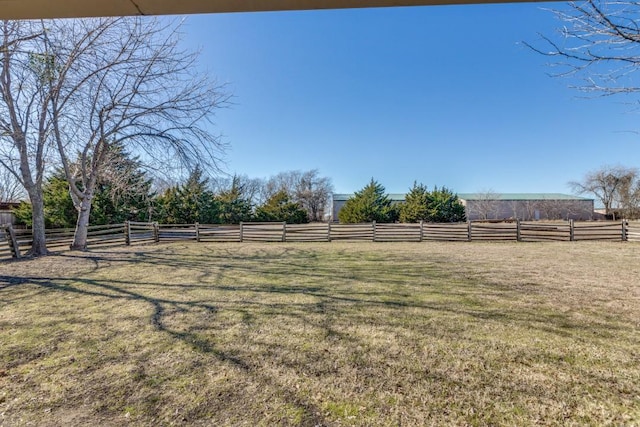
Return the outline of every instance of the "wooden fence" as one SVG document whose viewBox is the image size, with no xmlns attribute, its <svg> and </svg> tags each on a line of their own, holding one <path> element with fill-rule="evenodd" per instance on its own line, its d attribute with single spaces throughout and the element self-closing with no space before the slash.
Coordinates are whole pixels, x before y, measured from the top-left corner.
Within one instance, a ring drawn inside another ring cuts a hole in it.
<svg viewBox="0 0 640 427">
<path fill-rule="evenodd" d="M 631 241 L 640 242 L 640 221 L 629 221 L 626 226 L 625 240 Z"/>
<path fill-rule="evenodd" d="M 317 223 L 312 224 L 258 223 L 243 223 L 236 225 L 194 224 L 166 224 L 131 222 L 113 225 L 91 226 L 88 230 L 88 246 L 92 248 L 125 244 L 130 245 L 177 241 L 218 242 L 316 242 L 349 241 L 401 242 L 446 241 L 515 241 L 522 242 L 599 240 L 640 242 L 640 222 L 615 221 L 601 222 L 576 222 L 572 221 L 554 222 L 526 222 L 522 221 L 502 222 L 491 222 L 473 221 L 465 223 L 380 224 L 376 223 L 354 224 Z M 0 259 L 19 257 L 30 249 L 32 237 L 30 230 L 13 229 L 10 225 L 0 226 Z M 73 240 L 74 229 L 53 229 L 46 232 L 48 249 L 68 248 Z"/>
</svg>

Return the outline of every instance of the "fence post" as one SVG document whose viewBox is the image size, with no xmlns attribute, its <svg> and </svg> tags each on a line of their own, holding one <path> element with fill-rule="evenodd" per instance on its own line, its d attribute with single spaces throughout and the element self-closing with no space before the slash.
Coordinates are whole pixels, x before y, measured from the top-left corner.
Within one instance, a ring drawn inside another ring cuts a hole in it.
<svg viewBox="0 0 640 427">
<path fill-rule="evenodd" d="M 153 222 L 152 224 L 154 241 L 155 243 L 159 243 L 159 226 L 158 222 Z"/>
<path fill-rule="evenodd" d="M 470 219 L 468 222 L 468 240 L 469 242 L 472 241 L 472 223 Z"/>
<path fill-rule="evenodd" d="M 200 236 L 199 223 L 197 222 L 195 222 L 195 226 L 196 242 L 200 242 Z"/>
<path fill-rule="evenodd" d="M 330 220 L 327 224 L 327 241 L 330 242 L 331 242 L 331 222 Z"/>
<path fill-rule="evenodd" d="M 243 242 L 243 224 L 242 220 L 239 224 L 240 228 L 239 233 L 239 241 L 242 242 Z"/>
<path fill-rule="evenodd" d="M 286 221 L 283 221 L 282 226 L 283 226 L 282 233 L 282 242 L 286 242 Z"/>
<path fill-rule="evenodd" d="M 13 258 L 21 258 L 21 255 L 19 245 L 17 241 L 15 233 L 11 224 L 8 224 L 5 229 L 7 235 L 7 239 L 12 253 Z"/>
<path fill-rule="evenodd" d="M 376 223 L 375 219 L 372 223 L 372 230 L 373 234 L 372 239 L 373 237 L 373 242 L 377 241 L 376 240 Z"/>
<path fill-rule="evenodd" d="M 516 224 L 517 238 L 517 242 L 521 242 L 521 226 L 520 219 L 516 219 Z"/>
<path fill-rule="evenodd" d="M 421 242 L 423 241 L 424 231 L 424 220 L 421 220 L 420 223 L 420 234 L 419 241 Z"/>
<path fill-rule="evenodd" d="M 572 219 L 569 220 L 570 232 L 570 241 L 575 241 L 575 233 L 574 220 Z"/>
<path fill-rule="evenodd" d="M 131 244 L 131 228 L 130 221 L 125 221 L 125 244 L 128 246 L 132 245 Z"/>
<path fill-rule="evenodd" d="M 621 226 L 622 232 L 622 241 L 628 241 L 628 221 L 624 219 L 623 218 Z"/>
<path fill-rule="evenodd" d="M 0 241 L 1 243 L 1 238 L 4 237 L 7 243 L 6 242 L 7 246 L 11 251 L 11 244 L 8 230 L 9 224 L 0 224 Z M 12 251 L 12 255 L 13 257 L 13 253 Z"/>
</svg>

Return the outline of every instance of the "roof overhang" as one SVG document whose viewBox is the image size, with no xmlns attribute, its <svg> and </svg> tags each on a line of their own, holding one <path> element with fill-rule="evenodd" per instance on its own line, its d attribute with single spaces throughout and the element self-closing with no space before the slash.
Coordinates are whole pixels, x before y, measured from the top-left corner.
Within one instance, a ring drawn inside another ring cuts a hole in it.
<svg viewBox="0 0 640 427">
<path fill-rule="evenodd" d="M 28 19 L 80 17 L 185 14 L 298 10 L 329 9 L 380 7 L 461 4 L 505 3 L 524 2 L 519 0 L 364 0 L 0 0 L 0 19 Z"/>
</svg>

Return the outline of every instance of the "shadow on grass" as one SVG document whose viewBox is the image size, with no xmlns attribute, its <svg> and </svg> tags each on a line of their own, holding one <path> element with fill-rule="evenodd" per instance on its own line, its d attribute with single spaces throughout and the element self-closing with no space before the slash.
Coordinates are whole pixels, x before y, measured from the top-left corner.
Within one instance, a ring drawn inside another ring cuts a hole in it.
<svg viewBox="0 0 640 427">
<path fill-rule="evenodd" d="M 481 321 L 492 321 L 521 324 L 565 336 L 573 330 L 599 331 L 604 327 L 613 331 L 619 327 L 612 324 L 577 324 L 567 312 L 543 312 L 538 309 L 529 309 L 487 306 L 480 292 L 489 291 L 498 296 L 513 295 L 536 290 L 532 283 L 524 289 L 511 289 L 476 279 L 455 277 L 451 271 L 440 271 L 435 266 L 422 265 L 418 271 L 406 271 L 390 276 L 389 271 L 391 254 L 380 254 L 362 265 L 363 253 L 352 253 L 346 250 L 334 251 L 331 259 L 323 258 L 312 250 L 288 247 L 253 250 L 250 254 L 228 249 L 216 249 L 216 253 L 182 253 L 179 245 L 158 249 L 151 247 L 128 254 L 117 254 L 107 251 L 95 251 L 84 254 L 73 254 L 73 258 L 88 259 L 92 264 L 91 272 L 118 262 L 185 270 L 198 273 L 190 283 L 165 283 L 118 280 L 26 278 L 0 276 L 0 291 L 9 286 L 31 282 L 46 288 L 110 298 L 134 299 L 146 302 L 155 308 L 150 322 L 159 330 L 166 332 L 207 352 L 212 350 L 193 334 L 169 330 L 162 322 L 167 305 L 179 310 L 202 309 L 215 314 L 219 308 L 204 301 L 184 301 L 156 298 L 130 290 L 144 286 L 154 288 L 183 290 L 196 289 L 210 289 L 234 294 L 240 292 L 261 295 L 304 295 L 317 298 L 325 308 L 328 303 L 386 307 L 391 309 L 412 308 L 462 315 Z M 454 301 L 428 303 L 414 301 L 414 291 L 404 288 L 408 281 L 413 286 L 423 287 L 426 292 L 450 298 Z M 238 301 L 237 305 L 258 306 L 287 309 L 296 305 L 291 303 L 274 304 L 252 301 Z M 260 278 L 261 283 L 232 285 L 237 272 Z M 384 281 L 385 289 L 358 291 L 350 283 L 374 283 Z M 349 265 L 343 268 L 330 264 L 335 260 L 358 261 L 361 265 Z M 74 285 L 80 283 L 101 291 L 80 289 Z M 334 280 L 343 284 L 338 288 L 331 285 Z"/>
<path fill-rule="evenodd" d="M 0 275 L 0 292 L 22 285 L 34 285 L 43 289 L 40 293 L 50 291 L 69 293 L 118 300 L 128 300 L 144 302 L 153 307 L 153 312 L 150 318 L 150 322 L 156 330 L 168 334 L 173 338 L 189 345 L 196 351 L 213 356 L 223 363 L 228 363 L 263 383 L 279 389 L 278 394 L 301 411 L 301 425 L 323 425 L 325 421 L 319 408 L 278 384 L 276 380 L 263 374 L 253 366 L 251 362 L 224 351 L 219 350 L 206 339 L 192 332 L 174 330 L 166 326 L 164 320 L 168 307 L 180 312 L 197 309 L 201 309 L 211 314 L 218 313 L 218 308 L 204 301 L 186 301 L 163 298 L 155 298 L 124 288 L 129 287 L 134 288 L 141 285 L 160 286 L 156 283 L 152 283 L 111 280 L 96 280 L 84 278 L 71 279 L 59 278 L 53 279 L 41 277 L 20 277 Z M 21 363 L 27 363 L 39 357 L 37 354 L 35 357 L 24 359 Z M 19 297 L 11 301 L 5 300 L 5 302 L 18 302 Z M 30 298 L 37 294 L 30 294 Z"/>
<path fill-rule="evenodd" d="M 17 286 L 34 285 L 44 290 L 126 301 L 141 301 L 153 309 L 148 321 L 155 329 L 191 346 L 196 351 L 213 356 L 220 361 L 232 365 L 261 383 L 278 390 L 278 395 L 302 412 L 302 425 L 319 425 L 326 423 L 322 410 L 298 393 L 290 390 L 276 378 L 264 374 L 250 356 L 243 358 L 230 351 L 223 351 L 201 334 L 171 328 L 166 320 L 168 312 L 204 311 L 215 317 L 222 309 L 241 313 L 243 321 L 252 322 L 256 316 L 289 316 L 324 330 L 326 335 L 358 347 L 358 338 L 332 327 L 332 318 L 342 317 L 342 322 L 357 322 L 358 308 L 390 311 L 387 318 L 370 318 L 369 322 L 388 326 L 402 316 L 405 309 L 413 309 L 415 316 L 455 315 L 479 322 L 497 322 L 503 325 L 525 326 L 565 337 L 578 332 L 599 332 L 617 326 L 573 322 L 569 314 L 531 308 L 517 309 L 485 305 L 478 295 L 478 287 L 492 288 L 492 284 L 461 280 L 427 265 L 415 271 L 402 271 L 389 275 L 390 264 L 379 263 L 374 257 L 366 263 L 343 267 L 331 265 L 331 259 L 323 259 L 311 251 L 287 248 L 259 251 L 248 254 L 219 250 L 214 254 L 178 254 L 179 247 L 162 250 L 137 251 L 133 254 L 93 253 L 72 256 L 91 260 L 93 271 L 117 263 L 139 264 L 152 269 L 158 267 L 189 270 L 196 273 L 188 278 L 191 283 L 158 283 L 153 281 L 80 278 L 15 277 L 0 274 L 0 295 Z M 210 290 L 223 293 L 219 300 L 166 298 L 151 296 L 159 290 Z M 404 287 L 408 281 L 444 298 L 430 302 L 416 300 L 412 292 Z M 386 287 L 378 287 L 374 290 L 359 290 L 350 286 L 358 282 L 369 283 L 383 282 Z M 237 272 L 256 279 L 253 283 L 233 284 Z M 344 251 L 333 256 L 344 261 L 358 259 L 359 255 Z M 310 317 L 317 314 L 323 315 L 321 325 Z M 309 297 L 309 302 L 293 302 L 299 296 Z M 18 296 L 13 300 L 3 298 L 4 303 L 19 303 Z M 277 343 L 270 343 L 272 353 L 277 353 Z M 271 301 L 273 296 L 285 296 L 284 300 Z M 238 298 L 239 294 L 250 295 L 248 299 Z M 496 292 L 511 292 L 493 287 Z"/>
</svg>

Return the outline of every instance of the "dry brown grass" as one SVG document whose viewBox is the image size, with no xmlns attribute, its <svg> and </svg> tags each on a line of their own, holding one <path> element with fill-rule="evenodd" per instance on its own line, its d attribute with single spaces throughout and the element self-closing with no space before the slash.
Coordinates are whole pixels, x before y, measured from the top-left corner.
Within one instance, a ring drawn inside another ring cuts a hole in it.
<svg viewBox="0 0 640 427">
<path fill-rule="evenodd" d="M 536 244 L 458 243 L 386 244 L 180 244 L 110 249 L 104 252 L 70 253 L 29 261 L 0 263 L 0 424 L 5 425 L 296 425 L 640 425 L 640 244 L 588 242 Z"/>
</svg>

